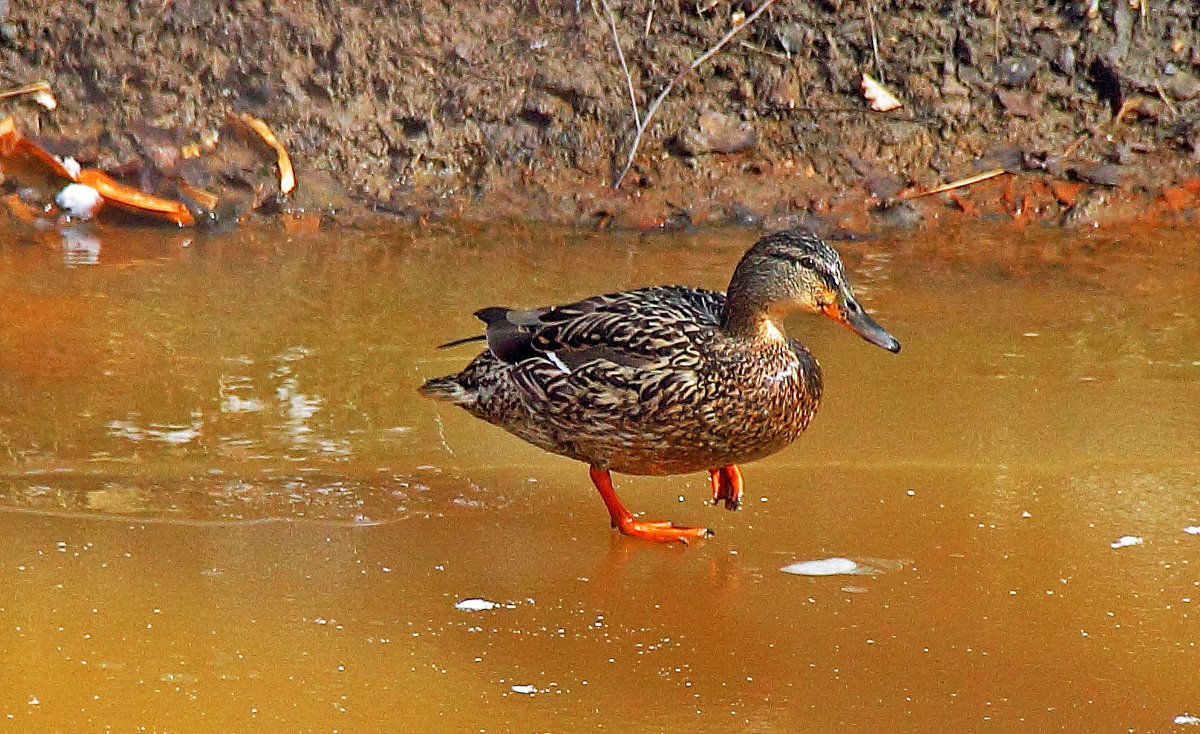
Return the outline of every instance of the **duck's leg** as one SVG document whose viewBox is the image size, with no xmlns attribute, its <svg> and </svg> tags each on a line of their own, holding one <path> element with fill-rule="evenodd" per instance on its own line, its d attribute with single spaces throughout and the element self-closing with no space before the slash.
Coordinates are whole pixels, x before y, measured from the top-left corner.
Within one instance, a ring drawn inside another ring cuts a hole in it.
<svg viewBox="0 0 1200 734">
<path fill-rule="evenodd" d="M 735 510 L 739 508 L 743 492 L 744 484 L 740 470 L 737 464 L 731 464 L 726 466 L 710 470 L 710 481 L 712 485 L 712 501 L 715 506 L 724 502 L 726 509 Z"/>
<path fill-rule="evenodd" d="M 589 470 L 591 478 L 607 507 L 613 527 L 619 530 L 622 534 L 660 542 L 682 542 L 686 544 L 691 539 L 711 537 L 712 532 L 706 528 L 692 527 L 677 527 L 666 521 L 644 521 L 636 520 L 619 499 L 612 485 L 610 471 L 591 466 Z"/>
</svg>

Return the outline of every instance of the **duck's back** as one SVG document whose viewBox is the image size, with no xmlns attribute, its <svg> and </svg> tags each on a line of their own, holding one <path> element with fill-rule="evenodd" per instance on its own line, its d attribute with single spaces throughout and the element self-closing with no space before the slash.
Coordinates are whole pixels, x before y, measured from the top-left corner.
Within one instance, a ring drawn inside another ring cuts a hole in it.
<svg viewBox="0 0 1200 734">
<path fill-rule="evenodd" d="M 701 289 L 665 286 L 598 296 L 563 306 L 525 311 L 491 308 L 478 313 L 488 324 L 488 348 L 458 375 L 431 381 L 422 389 L 426 394 L 450 401 L 544 449 L 613 470 L 637 474 L 673 474 L 718 467 L 759 458 L 785 447 L 804 430 L 817 406 L 821 391 L 820 370 L 808 351 L 796 341 L 781 338 L 752 340 L 728 338 L 720 329 L 725 294 Z"/>
</svg>

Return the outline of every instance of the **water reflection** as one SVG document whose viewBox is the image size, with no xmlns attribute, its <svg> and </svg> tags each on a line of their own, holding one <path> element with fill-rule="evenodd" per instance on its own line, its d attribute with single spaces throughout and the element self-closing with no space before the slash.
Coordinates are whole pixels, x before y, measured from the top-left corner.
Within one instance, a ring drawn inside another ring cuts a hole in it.
<svg viewBox="0 0 1200 734">
<path fill-rule="evenodd" d="M 61 230 L 64 264 L 68 266 L 89 265 L 95 265 L 100 262 L 101 240 L 88 231 L 77 227 L 68 227 Z"/>
</svg>

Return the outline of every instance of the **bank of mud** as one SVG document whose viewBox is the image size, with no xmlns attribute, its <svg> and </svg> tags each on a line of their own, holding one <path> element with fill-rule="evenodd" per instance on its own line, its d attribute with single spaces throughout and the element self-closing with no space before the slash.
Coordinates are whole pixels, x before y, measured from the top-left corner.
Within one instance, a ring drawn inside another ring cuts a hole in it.
<svg viewBox="0 0 1200 734">
<path fill-rule="evenodd" d="M 1100 1 L 928 3 L 905 0 L 825 0 L 777 2 L 675 88 L 654 115 L 623 184 L 612 189 L 633 141 L 634 115 L 613 32 L 615 26 L 640 114 L 668 81 L 761 5 L 757 2 L 631 0 L 604 2 L 397 3 L 146 0 L 56 4 L 11 0 L 0 25 L 0 52 L 6 85 L 49 80 L 60 104 L 52 111 L 19 100 L 2 103 L 23 129 L 55 150 L 149 188 L 169 186 L 173 176 L 237 202 L 231 217 L 252 209 L 435 218 L 509 218 L 643 228 L 736 222 L 769 226 L 808 220 L 852 227 L 911 226 L 952 219 L 1042 220 L 1076 225 L 1189 220 L 1200 194 L 1200 11 L 1189 1 Z M 221 131 L 231 111 L 260 117 L 272 127 L 297 164 L 299 187 L 293 196 L 271 199 L 269 178 L 238 174 L 228 160 L 158 173 L 162 145 L 184 146 Z M 860 90 L 863 72 L 876 77 L 905 103 L 892 113 L 872 112 Z M 919 191 L 995 168 L 1006 174 L 934 197 L 912 198 Z"/>
</svg>

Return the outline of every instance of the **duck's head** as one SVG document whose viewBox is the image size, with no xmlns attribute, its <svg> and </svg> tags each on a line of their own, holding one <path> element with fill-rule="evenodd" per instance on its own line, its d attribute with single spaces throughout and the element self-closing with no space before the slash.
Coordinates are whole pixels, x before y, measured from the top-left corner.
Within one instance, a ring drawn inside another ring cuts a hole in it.
<svg viewBox="0 0 1200 734">
<path fill-rule="evenodd" d="M 730 332 L 761 335 L 780 332 L 777 325 L 788 312 L 799 311 L 820 313 L 846 326 L 867 341 L 892 352 L 900 352 L 900 343 L 873 320 L 858 303 L 848 282 L 838 253 L 819 237 L 805 229 L 789 229 L 763 237 L 743 257 L 736 269 L 728 289 L 723 327 Z"/>
</svg>

